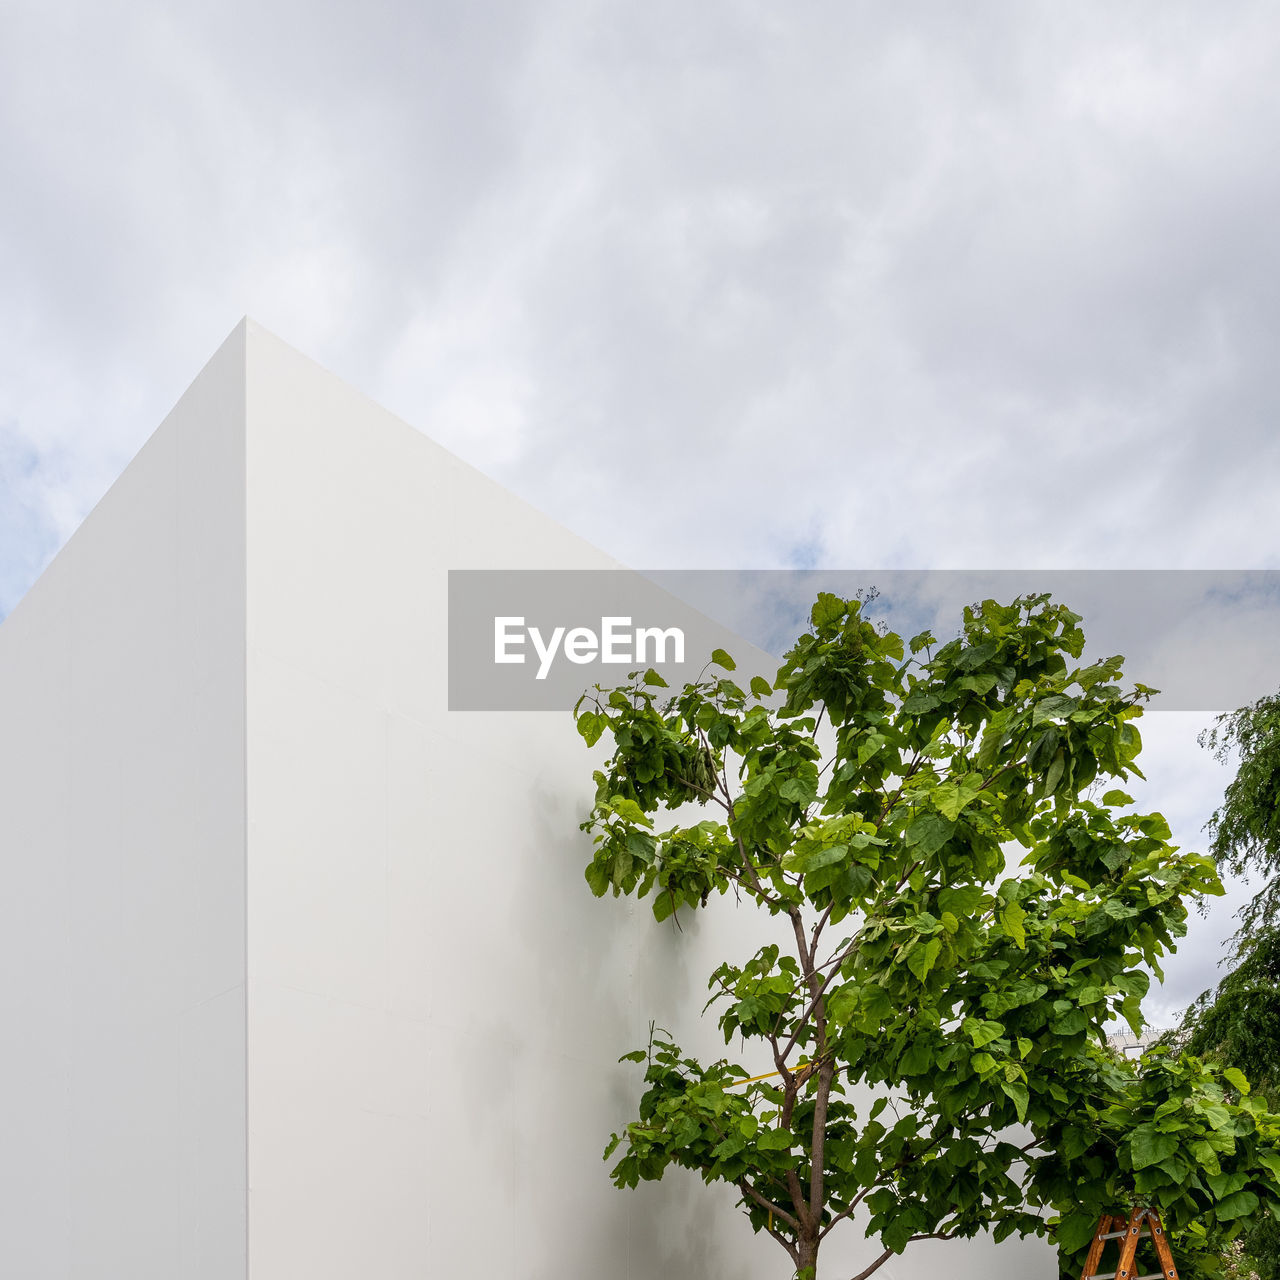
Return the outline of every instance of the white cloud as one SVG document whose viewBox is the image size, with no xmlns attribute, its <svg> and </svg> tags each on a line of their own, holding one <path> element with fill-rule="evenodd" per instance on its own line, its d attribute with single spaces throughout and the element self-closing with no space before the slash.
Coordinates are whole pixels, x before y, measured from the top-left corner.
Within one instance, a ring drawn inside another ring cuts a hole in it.
<svg viewBox="0 0 1280 1280">
<path fill-rule="evenodd" d="M 7 203 L 4 420 L 73 457 L 72 493 L 85 506 L 101 473 L 117 470 L 235 319 L 246 310 L 596 541 L 637 563 L 786 565 L 802 547 L 835 564 L 1267 564 L 1275 382 L 1269 354 L 1276 333 L 1272 84 L 1280 29 L 1267 5 L 1076 7 L 923 4 L 907 11 L 830 4 L 780 12 L 762 5 L 635 6 L 565 1 L 542 6 L 232 5 L 180 14 L 85 5 L 12 7 L 0 154 L 20 199 Z M 653 518 L 654 492 L 677 519 Z"/>
</svg>

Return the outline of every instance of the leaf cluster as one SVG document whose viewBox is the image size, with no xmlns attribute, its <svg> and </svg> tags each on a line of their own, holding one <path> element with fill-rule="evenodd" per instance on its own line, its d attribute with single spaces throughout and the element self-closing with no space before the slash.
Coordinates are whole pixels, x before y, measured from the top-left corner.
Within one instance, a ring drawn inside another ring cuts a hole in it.
<svg viewBox="0 0 1280 1280">
<path fill-rule="evenodd" d="M 1280 1119 L 1252 1094 L 1247 1078 L 1236 1068 L 1220 1069 L 1167 1046 L 1157 1046 L 1136 1063 L 1117 1056 L 1095 1055 L 1096 1102 L 1061 1128 L 1056 1147 L 1037 1163 L 1038 1185 L 1061 1203 L 1074 1193 L 1080 1207 L 1063 1215 L 1057 1233 L 1066 1255 L 1083 1255 L 1097 1220 L 1096 1206 L 1103 1204 L 1156 1204 L 1173 1236 L 1191 1255 L 1183 1274 L 1213 1273 L 1213 1255 L 1268 1211 L 1280 1218 Z"/>
</svg>

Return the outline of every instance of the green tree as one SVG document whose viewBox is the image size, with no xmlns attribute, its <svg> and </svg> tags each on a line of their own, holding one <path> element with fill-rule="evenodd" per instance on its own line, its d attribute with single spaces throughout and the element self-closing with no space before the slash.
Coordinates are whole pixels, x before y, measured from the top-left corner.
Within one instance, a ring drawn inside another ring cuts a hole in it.
<svg viewBox="0 0 1280 1280">
<path fill-rule="evenodd" d="M 1237 963 L 1214 990 L 1203 993 L 1185 1014 L 1181 1027 L 1169 1039 L 1187 1051 L 1240 1070 L 1271 1109 L 1280 1108 L 1280 928 L 1260 927 L 1238 943 Z M 1261 1219 L 1248 1230 L 1242 1242 L 1245 1264 L 1262 1280 L 1280 1280 L 1280 1226 L 1275 1219 Z"/>
<path fill-rule="evenodd" d="M 1240 943 L 1273 926 L 1280 915 L 1280 693 L 1219 717 L 1213 729 L 1201 735 L 1200 742 L 1224 763 L 1233 755 L 1240 757 L 1236 774 L 1224 793 L 1223 803 L 1209 820 L 1210 852 L 1221 867 L 1237 875 L 1261 878 L 1259 890 L 1240 912 L 1241 928 L 1236 937 Z"/>
<path fill-rule="evenodd" d="M 1209 824 L 1210 850 L 1220 868 L 1260 881 L 1257 892 L 1240 912 L 1240 927 L 1233 939 L 1232 968 L 1214 990 L 1204 992 L 1190 1007 L 1170 1041 L 1190 1052 L 1239 1069 L 1272 1108 L 1280 1105 L 1280 926 L 1276 924 L 1280 909 L 1280 695 L 1269 696 L 1221 717 L 1199 740 L 1223 762 L 1238 755 L 1237 770 Z M 1262 1220 L 1247 1233 L 1243 1249 L 1262 1280 L 1280 1280 L 1280 1230 L 1274 1220 Z"/>
<path fill-rule="evenodd" d="M 1257 1091 L 1265 1095 L 1274 1106 L 1280 1098 L 1280 930 L 1275 925 L 1258 929 L 1240 943 L 1235 965 L 1214 990 L 1203 993 L 1186 1013 L 1176 1042 L 1189 1052 L 1226 1063 L 1241 1070 Z"/>
<path fill-rule="evenodd" d="M 718 966 L 709 983 L 726 1043 L 756 1044 L 773 1071 L 761 1079 L 728 1058 L 704 1064 L 661 1033 L 625 1057 L 645 1067 L 637 1118 L 608 1144 L 618 1187 L 660 1178 L 674 1165 L 735 1186 L 752 1227 L 780 1243 L 798 1276 L 816 1277 L 822 1241 L 858 1212 L 880 1246 L 858 1280 L 918 1239 L 1053 1232 L 1067 1258 L 1086 1247 L 1099 1213 L 1139 1201 L 1158 1202 L 1172 1228 L 1194 1222 L 1230 1237 L 1280 1199 L 1280 1122 L 1248 1095 L 1245 1078 L 1166 1051 L 1136 1065 L 1108 1051 L 1103 1026 L 1118 1014 L 1138 1029 L 1148 976 L 1185 928 L 1188 901 L 1221 890 L 1210 859 L 1174 848 L 1161 816 L 1121 812 L 1131 798 L 1103 784 L 1139 774 L 1137 718 L 1149 689 L 1121 690 L 1119 658 L 1073 668 L 1084 646 L 1079 616 L 1039 595 L 965 610 L 962 634 L 947 644 L 880 633 L 859 604 L 823 594 L 774 679 L 737 686 L 728 653 L 712 654 L 718 670 L 672 694 L 654 671 L 580 700 L 577 727 L 589 746 L 608 735 L 612 745 L 585 828 L 596 842 L 586 876 L 593 892 L 648 896 L 660 921 L 731 889 L 772 916 L 784 940 Z M 850 1095 L 850 1085 L 870 1085 L 879 1096 L 866 1108 Z M 1025 850 L 1020 870 L 1006 864 L 1014 844 Z"/>
</svg>

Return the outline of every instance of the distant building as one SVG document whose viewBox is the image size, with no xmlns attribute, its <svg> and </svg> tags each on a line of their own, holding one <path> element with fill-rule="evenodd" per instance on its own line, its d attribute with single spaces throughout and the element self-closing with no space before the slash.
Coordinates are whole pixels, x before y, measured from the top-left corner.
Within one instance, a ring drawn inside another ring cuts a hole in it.
<svg viewBox="0 0 1280 1280">
<path fill-rule="evenodd" d="M 1127 1029 L 1123 1032 L 1108 1037 L 1108 1043 L 1128 1057 L 1138 1058 L 1144 1050 L 1155 1043 L 1166 1033 L 1165 1029 L 1157 1029 L 1147 1028 L 1139 1035 L 1135 1036 L 1132 1031 Z"/>
</svg>

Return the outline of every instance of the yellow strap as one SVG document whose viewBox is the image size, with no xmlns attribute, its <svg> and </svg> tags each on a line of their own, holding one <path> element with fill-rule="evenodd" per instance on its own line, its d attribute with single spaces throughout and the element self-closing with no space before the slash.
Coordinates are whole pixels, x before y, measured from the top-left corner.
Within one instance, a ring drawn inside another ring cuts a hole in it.
<svg viewBox="0 0 1280 1280">
<path fill-rule="evenodd" d="M 767 1079 L 775 1075 L 782 1074 L 777 1069 L 757 1076 L 734 1081 L 728 1083 L 732 1085 L 751 1083 Z M 795 1067 L 790 1069 L 790 1074 L 795 1074 L 804 1068 L 812 1064 L 807 1061 L 797 1063 Z"/>
</svg>

